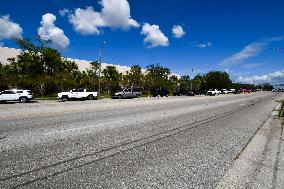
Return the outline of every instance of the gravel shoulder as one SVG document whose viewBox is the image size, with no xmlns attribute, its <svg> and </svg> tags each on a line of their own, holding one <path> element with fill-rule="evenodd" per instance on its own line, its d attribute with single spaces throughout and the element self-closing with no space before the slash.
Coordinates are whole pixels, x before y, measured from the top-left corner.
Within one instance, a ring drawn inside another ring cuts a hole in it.
<svg viewBox="0 0 284 189">
<path fill-rule="evenodd" d="M 240 155 L 232 167 L 224 176 L 217 185 L 216 189 L 243 188 L 272 188 L 279 189 L 283 188 L 284 184 L 283 164 L 284 158 L 284 147 L 283 139 L 284 135 L 283 130 L 283 118 L 278 117 L 281 110 L 281 103 L 279 103 L 275 109 L 249 142 Z"/>
</svg>

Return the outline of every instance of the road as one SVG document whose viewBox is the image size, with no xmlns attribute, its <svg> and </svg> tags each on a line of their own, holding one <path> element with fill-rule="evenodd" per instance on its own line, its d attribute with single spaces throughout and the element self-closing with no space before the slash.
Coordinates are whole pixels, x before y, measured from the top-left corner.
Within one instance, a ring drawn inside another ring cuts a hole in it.
<svg viewBox="0 0 284 189">
<path fill-rule="evenodd" d="M 52 101 L 42 101 L 38 103 L 22 104 L 0 104 L 0 188 L 212 188 L 216 187 L 219 181 L 232 165 L 243 149 L 274 108 L 277 100 L 284 97 L 281 93 L 259 92 L 248 94 L 232 95 L 184 97 L 153 98 L 68 102 L 64 103 Z"/>
</svg>

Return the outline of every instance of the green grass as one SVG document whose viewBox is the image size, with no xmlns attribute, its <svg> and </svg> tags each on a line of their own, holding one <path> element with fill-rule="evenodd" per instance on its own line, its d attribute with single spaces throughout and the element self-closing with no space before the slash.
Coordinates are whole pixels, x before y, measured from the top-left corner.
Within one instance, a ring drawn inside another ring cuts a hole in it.
<svg viewBox="0 0 284 189">
<path fill-rule="evenodd" d="M 57 97 L 35 97 L 37 98 L 33 98 L 36 100 L 57 100 Z"/>
<path fill-rule="evenodd" d="M 277 102 L 281 103 L 281 107 L 279 115 L 281 116 L 279 117 L 284 117 L 284 100 L 281 100 Z"/>
<path fill-rule="evenodd" d="M 53 95 L 41 96 L 37 96 L 33 99 L 38 100 L 57 100 L 57 94 L 51 94 Z"/>
<path fill-rule="evenodd" d="M 98 100 L 101 99 L 111 98 L 112 96 L 109 94 L 102 94 L 97 97 Z"/>
</svg>

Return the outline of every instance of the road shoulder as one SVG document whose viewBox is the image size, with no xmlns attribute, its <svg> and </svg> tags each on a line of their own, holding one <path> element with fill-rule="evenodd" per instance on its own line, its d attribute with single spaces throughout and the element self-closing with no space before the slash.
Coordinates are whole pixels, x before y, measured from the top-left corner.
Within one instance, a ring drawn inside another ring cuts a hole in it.
<svg viewBox="0 0 284 189">
<path fill-rule="evenodd" d="M 279 114 L 281 107 L 280 102 L 272 113 L 256 133 L 254 137 L 250 141 L 246 147 L 241 153 L 236 160 L 232 167 L 224 176 L 217 185 L 216 189 L 243 188 L 280 188 L 284 186 L 284 142 L 282 118 L 279 118 Z"/>
</svg>

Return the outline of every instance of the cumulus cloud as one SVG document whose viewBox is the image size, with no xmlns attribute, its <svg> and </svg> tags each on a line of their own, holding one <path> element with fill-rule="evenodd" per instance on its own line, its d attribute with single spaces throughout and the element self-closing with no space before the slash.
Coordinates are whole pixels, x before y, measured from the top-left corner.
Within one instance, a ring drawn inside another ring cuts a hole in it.
<svg viewBox="0 0 284 189">
<path fill-rule="evenodd" d="M 10 39 L 15 37 L 17 38 L 21 38 L 22 30 L 22 29 L 19 24 L 16 23 L 11 20 L 9 15 L 5 15 L 0 17 L 0 40 L 6 39 Z M 1 43 L 3 43 L 2 41 Z"/>
<path fill-rule="evenodd" d="M 276 37 L 275 38 L 271 38 L 254 42 L 244 47 L 242 50 L 235 54 L 225 59 L 222 63 L 222 65 L 228 65 L 237 64 L 242 62 L 252 57 L 258 56 L 265 48 L 267 46 L 272 42 L 282 40 L 282 38 Z"/>
<path fill-rule="evenodd" d="M 98 12 L 93 9 L 93 7 L 87 7 L 84 9 L 79 8 L 75 9 L 74 13 L 68 15 L 69 21 L 73 26 L 76 31 L 82 34 L 88 35 L 93 34 L 101 34 L 100 28 L 105 27 L 118 28 L 126 30 L 132 27 L 140 27 L 140 24 L 135 20 L 131 18 L 130 11 L 130 6 L 127 0 L 103 0 L 99 3 L 103 6 L 101 12 Z"/>
<path fill-rule="evenodd" d="M 158 25 L 151 25 L 147 23 L 145 23 L 142 28 L 142 30 L 141 34 L 146 35 L 145 39 L 144 37 L 144 42 L 149 45 L 147 46 L 150 48 L 152 48 L 160 46 L 167 46 L 169 45 L 169 41 L 168 39 L 160 29 Z"/>
<path fill-rule="evenodd" d="M 65 16 L 71 12 L 67 9 L 65 8 L 60 10 L 59 11 L 60 16 L 64 17 Z"/>
<path fill-rule="evenodd" d="M 210 42 L 206 42 L 208 43 L 200 43 L 193 45 L 199 48 L 207 48 L 212 46 L 214 44 Z"/>
<path fill-rule="evenodd" d="M 260 75 L 256 75 L 248 77 L 239 76 L 238 80 L 241 82 L 246 83 L 252 83 L 257 82 L 255 83 L 264 82 L 270 82 L 277 79 L 284 79 L 284 69 L 281 69 L 283 70 L 273 72 L 271 73 Z"/>
<path fill-rule="evenodd" d="M 172 33 L 175 38 L 179 38 L 183 37 L 186 33 L 183 29 L 182 26 L 178 25 L 174 25 L 172 29 Z"/>
<path fill-rule="evenodd" d="M 42 21 L 40 22 L 40 26 L 38 29 L 38 34 L 42 40 L 50 40 L 52 44 L 55 48 L 65 48 L 69 45 L 70 41 L 69 40 L 65 35 L 63 30 L 55 26 L 56 17 L 52 14 L 48 13 L 42 16 Z"/>
<path fill-rule="evenodd" d="M 76 31 L 80 33 L 85 35 L 96 34 L 100 34 L 100 31 L 98 27 L 106 26 L 105 25 L 105 23 L 102 18 L 100 13 L 93 11 L 95 10 L 91 7 L 87 7 L 86 9 L 77 8 L 74 13 L 75 14 L 69 15 L 69 21 L 73 26 L 75 30 Z"/>
</svg>

